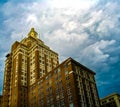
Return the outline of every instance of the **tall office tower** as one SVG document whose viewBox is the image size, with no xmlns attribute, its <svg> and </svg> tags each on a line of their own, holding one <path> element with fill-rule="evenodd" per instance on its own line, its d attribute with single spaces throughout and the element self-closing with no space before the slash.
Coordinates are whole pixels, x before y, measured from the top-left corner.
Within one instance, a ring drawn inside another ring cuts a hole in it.
<svg viewBox="0 0 120 107">
<path fill-rule="evenodd" d="M 11 51 L 6 57 L 5 70 L 4 76 L 3 93 L 3 107 L 28 107 L 29 97 L 29 87 L 37 82 L 39 78 L 42 78 L 45 74 L 49 72 L 59 64 L 58 54 L 50 49 L 49 47 L 45 45 L 43 41 L 38 38 L 38 35 L 36 31 L 35 31 L 33 27 L 29 33 L 28 32 L 28 37 L 25 38 L 21 41 L 20 42 L 16 41 L 12 46 Z"/>
</svg>

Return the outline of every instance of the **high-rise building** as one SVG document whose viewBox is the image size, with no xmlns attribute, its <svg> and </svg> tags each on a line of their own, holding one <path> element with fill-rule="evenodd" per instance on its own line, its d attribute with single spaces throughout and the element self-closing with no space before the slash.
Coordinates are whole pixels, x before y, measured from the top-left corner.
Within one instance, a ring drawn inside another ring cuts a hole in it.
<svg viewBox="0 0 120 107">
<path fill-rule="evenodd" d="M 109 95 L 101 99 L 100 98 L 101 107 L 120 107 L 120 95 L 117 93 L 113 93 Z"/>
<path fill-rule="evenodd" d="M 3 93 L 3 106 L 6 107 L 10 106 L 11 107 L 27 107 L 28 103 L 29 96 L 28 92 L 29 90 L 29 86 L 37 82 L 38 79 L 42 77 L 48 72 L 49 72 L 59 64 L 58 55 L 56 52 L 52 51 L 49 47 L 44 44 L 44 42 L 39 39 L 38 36 L 37 32 L 32 28 L 28 35 L 28 37 L 23 39 L 21 42 L 16 41 L 12 46 L 11 51 L 6 57 L 5 68 L 4 78 Z"/>
<path fill-rule="evenodd" d="M 24 38 L 23 40 L 19 42 L 17 41 L 12 45 L 10 53 L 6 55 L 5 70 L 4 76 L 3 93 L 3 107 L 100 107 L 99 99 L 95 81 L 94 77 L 95 73 L 91 70 L 84 66 L 79 63 L 71 58 L 69 58 L 60 64 L 59 63 L 58 54 L 50 49 L 49 47 L 45 45 L 43 41 L 38 38 L 38 35 L 36 31 L 35 31 L 33 27 L 29 33 L 28 32 L 28 37 Z"/>
</svg>

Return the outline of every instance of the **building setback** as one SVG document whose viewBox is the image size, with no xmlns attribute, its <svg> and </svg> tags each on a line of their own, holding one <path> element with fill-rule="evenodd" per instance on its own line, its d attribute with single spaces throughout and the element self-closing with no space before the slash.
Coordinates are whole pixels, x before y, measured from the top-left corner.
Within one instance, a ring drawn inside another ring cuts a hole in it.
<svg viewBox="0 0 120 107">
<path fill-rule="evenodd" d="M 69 58 L 60 64 L 59 63 L 58 54 L 52 50 L 46 45 L 45 45 L 43 41 L 38 38 L 38 35 L 36 31 L 35 31 L 33 27 L 29 33 L 28 32 L 28 37 L 24 38 L 23 40 L 19 42 L 17 41 L 12 45 L 10 53 L 6 55 L 5 70 L 4 76 L 3 93 L 3 107 L 100 107 L 99 99 L 95 81 L 94 77 L 95 73 L 89 69 L 71 58 Z"/>
<path fill-rule="evenodd" d="M 113 93 L 109 95 L 101 99 L 100 98 L 101 107 L 120 107 L 120 95 L 116 93 Z"/>
</svg>

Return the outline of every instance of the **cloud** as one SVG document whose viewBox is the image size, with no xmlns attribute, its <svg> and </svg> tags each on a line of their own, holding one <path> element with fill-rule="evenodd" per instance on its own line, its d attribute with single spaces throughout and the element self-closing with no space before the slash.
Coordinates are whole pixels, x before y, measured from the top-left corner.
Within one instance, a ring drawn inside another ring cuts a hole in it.
<svg viewBox="0 0 120 107">
<path fill-rule="evenodd" d="M 119 27 L 120 29 L 120 14 L 119 1 L 107 0 L 106 1 L 102 0 L 100 1 L 96 0 L 94 1 L 88 0 L 80 1 L 76 0 L 73 3 L 72 0 L 67 0 L 63 2 L 63 0 L 59 1 L 51 0 L 47 1 L 47 0 L 43 1 L 31 0 L 31 2 L 25 1 L 27 2 L 18 2 L 15 0 L 10 1 L 3 4 L 0 11 L 2 14 L 3 18 L 0 20 L 2 27 L 0 31 L 0 36 L 2 35 L 0 42 L 0 50 L 3 50 L 3 52 L 1 51 L 0 63 L 3 64 L 4 54 L 5 52 L 9 52 L 11 44 L 18 39 L 19 41 L 23 38 L 26 37 L 30 29 L 30 28 L 34 27 L 39 34 L 40 38 L 49 46 L 54 50 L 59 53 L 60 57 L 60 61 L 62 61 L 68 57 L 72 57 L 81 63 L 96 71 L 96 77 L 97 83 L 101 83 L 98 86 L 100 92 L 105 89 L 105 85 L 109 86 L 113 83 L 120 81 L 118 78 L 116 82 L 114 78 L 119 74 L 120 67 L 119 69 L 120 51 L 119 53 L 120 47 L 120 37 L 119 39 L 120 32 Z M 104 96 L 101 92 L 99 96 Z M 77 5 L 81 2 L 81 6 Z M 108 78 L 111 78 L 110 83 Z M 114 68 L 118 67 L 117 70 Z M 102 89 L 99 87 L 103 87 Z M 61 4 L 66 3 L 63 5 Z M 114 72 L 111 71 L 116 71 Z"/>
<path fill-rule="evenodd" d="M 49 0 L 48 3 L 51 7 L 56 8 L 68 8 L 81 9 L 87 9 L 91 7 L 91 5 L 92 5 L 97 1 L 95 0 L 94 1 L 88 0 L 73 0 L 75 1 L 71 0 L 65 0 L 67 1 L 61 0 Z"/>
<path fill-rule="evenodd" d="M 106 49 L 110 47 L 108 46 L 115 44 L 115 40 L 108 41 L 102 40 L 101 41 L 97 41 L 97 42 L 91 45 L 90 45 L 83 50 L 82 55 L 82 59 L 86 60 L 84 61 L 88 60 L 89 62 L 93 62 L 93 66 L 95 62 L 96 63 L 100 63 L 103 62 L 107 60 L 108 57 L 109 59 L 110 55 L 108 53 L 104 53 L 103 49 L 104 50 L 108 50 Z"/>
</svg>

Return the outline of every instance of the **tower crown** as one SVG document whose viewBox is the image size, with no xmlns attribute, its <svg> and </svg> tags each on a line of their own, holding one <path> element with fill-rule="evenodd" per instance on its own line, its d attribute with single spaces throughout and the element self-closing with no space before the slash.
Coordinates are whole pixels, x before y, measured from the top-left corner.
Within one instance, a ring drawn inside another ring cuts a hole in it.
<svg viewBox="0 0 120 107">
<path fill-rule="evenodd" d="M 28 34 L 28 38 L 30 36 L 36 38 L 38 38 L 38 33 L 33 29 L 35 28 L 31 28 L 30 32 Z"/>
</svg>

